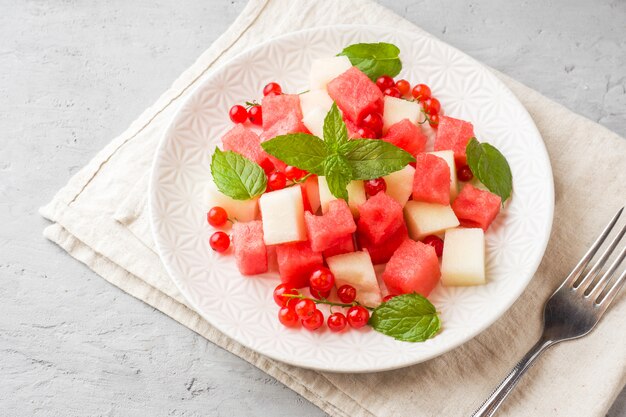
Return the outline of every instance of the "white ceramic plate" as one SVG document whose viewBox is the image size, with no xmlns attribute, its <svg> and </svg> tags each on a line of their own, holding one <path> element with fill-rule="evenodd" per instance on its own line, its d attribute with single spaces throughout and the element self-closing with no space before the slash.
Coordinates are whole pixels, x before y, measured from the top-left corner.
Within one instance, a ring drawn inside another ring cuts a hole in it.
<svg viewBox="0 0 626 417">
<path fill-rule="evenodd" d="M 338 26 L 312 29 L 275 38 L 238 56 L 211 74 L 188 99 L 174 118 L 157 151 L 151 180 L 150 203 L 153 232 L 163 264 L 181 292 L 197 312 L 223 333 L 249 348 L 269 357 L 301 367 L 340 372 L 371 372 L 408 366 L 440 355 L 471 339 L 498 319 L 522 293 L 538 267 L 546 246 L 552 223 L 554 193 L 550 163 L 541 137 L 526 110 L 506 87 L 486 68 L 468 56 L 428 35 L 363 26 Z M 206 190 L 210 180 L 210 155 L 222 136 L 232 125 L 227 114 L 231 105 L 260 97 L 263 86 L 270 81 L 278 81 L 288 93 L 306 90 L 312 59 L 334 55 L 351 43 L 390 41 L 400 47 L 403 70 L 399 77 L 428 84 L 441 103 L 446 114 L 471 121 L 479 139 L 492 143 L 502 151 L 511 165 L 514 181 L 514 196 L 487 233 L 487 285 L 475 287 L 437 287 L 429 298 L 441 313 L 442 332 L 424 343 L 400 342 L 367 328 L 335 334 L 326 329 L 314 332 L 287 329 L 279 324 L 271 292 L 279 281 L 276 273 L 255 277 L 239 275 L 232 256 L 213 253 L 207 242 L 212 231 L 206 222 Z"/>
</svg>

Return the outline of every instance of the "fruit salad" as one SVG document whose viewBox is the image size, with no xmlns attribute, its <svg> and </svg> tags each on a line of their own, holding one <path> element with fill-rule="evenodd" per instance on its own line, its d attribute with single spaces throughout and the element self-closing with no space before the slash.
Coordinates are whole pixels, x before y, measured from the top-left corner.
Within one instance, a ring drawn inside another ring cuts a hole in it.
<svg viewBox="0 0 626 417">
<path fill-rule="evenodd" d="M 399 49 L 390 43 L 350 44 L 336 56 L 319 58 L 312 63 L 307 92 L 286 92 L 277 81 L 264 86 L 261 100 L 235 104 L 228 113 L 233 125 L 226 133 L 212 155 L 210 198 L 206 219 L 215 230 L 210 238 L 210 248 L 221 254 L 232 254 L 240 273 L 250 278 L 277 269 L 273 300 L 277 305 L 277 320 L 286 327 L 314 331 L 324 326 L 336 333 L 367 327 L 405 342 L 421 342 L 435 336 L 442 326 L 436 307 L 427 298 L 436 286 L 469 286 L 485 284 L 485 235 L 512 192 L 512 174 L 505 157 L 493 146 L 477 139 L 471 122 L 446 115 L 434 91 L 419 80 L 394 79 L 403 69 Z"/>
</svg>

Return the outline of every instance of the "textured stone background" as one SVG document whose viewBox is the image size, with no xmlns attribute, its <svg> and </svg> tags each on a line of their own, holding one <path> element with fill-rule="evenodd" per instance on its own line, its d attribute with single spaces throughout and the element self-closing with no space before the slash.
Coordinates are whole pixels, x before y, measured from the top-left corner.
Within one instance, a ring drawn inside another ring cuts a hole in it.
<svg viewBox="0 0 626 417">
<path fill-rule="evenodd" d="M 320 410 L 240 359 L 216 347 L 160 313 L 116 289 L 42 237 L 41 232 L 46 223 L 36 212 L 71 176 L 159 96 L 162 91 L 229 25 L 244 6 L 245 1 L 117 0 L 0 0 L 0 416 L 223 416 L 324 416 Z M 626 2 L 601 0 L 503 2 L 496 0 L 450 1 L 383 0 L 384 4 L 432 33 L 482 61 L 514 77 L 568 107 L 626 137 Z M 626 396 L 623 392 L 609 416 L 626 416 Z"/>
</svg>

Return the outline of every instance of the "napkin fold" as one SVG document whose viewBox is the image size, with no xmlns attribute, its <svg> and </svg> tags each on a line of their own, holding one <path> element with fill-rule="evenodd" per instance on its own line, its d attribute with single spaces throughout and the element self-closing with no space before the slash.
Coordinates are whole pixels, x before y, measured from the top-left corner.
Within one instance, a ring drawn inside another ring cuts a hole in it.
<svg viewBox="0 0 626 417">
<path fill-rule="evenodd" d="M 419 28 L 383 7 L 368 0 L 251 0 L 230 28 L 185 71 L 159 99 L 72 178 L 40 212 L 53 223 L 44 230 L 44 235 L 113 284 L 164 313 L 218 345 L 234 353 L 271 375 L 333 416 L 467 416 L 479 405 L 540 335 L 542 304 L 579 258 L 605 223 L 626 200 L 626 141 L 599 125 L 573 113 L 502 74 L 495 73 L 516 95 L 531 114 L 543 137 L 550 156 L 555 180 L 556 204 L 552 236 L 542 263 L 526 291 L 505 315 L 487 330 L 468 343 L 431 361 L 395 371 L 353 375 L 316 372 L 287 365 L 261 356 L 221 334 L 190 308 L 165 271 L 156 252 L 149 225 L 147 203 L 148 181 L 151 164 L 159 140 L 177 109 L 194 88 L 217 67 L 250 46 L 286 32 L 320 26 L 351 23 L 384 26 L 424 33 Z M 583 339 L 559 345 L 548 351 L 528 373 L 503 407 L 502 416 L 603 416 L 626 382 L 626 303 L 622 293 L 593 333 Z"/>
</svg>

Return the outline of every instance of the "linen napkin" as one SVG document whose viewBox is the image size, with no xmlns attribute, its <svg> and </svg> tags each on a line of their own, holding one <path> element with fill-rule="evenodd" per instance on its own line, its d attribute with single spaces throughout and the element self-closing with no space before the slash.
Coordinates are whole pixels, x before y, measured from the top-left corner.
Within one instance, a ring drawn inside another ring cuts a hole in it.
<svg viewBox="0 0 626 417">
<path fill-rule="evenodd" d="M 212 70 L 251 45 L 286 32 L 318 26 L 351 23 L 384 26 L 423 33 L 420 29 L 381 6 L 368 0 L 251 0 L 230 28 L 149 108 L 124 132 L 101 151 L 61 189 L 50 203 L 41 209 L 41 214 L 53 222 L 43 234 L 113 284 L 265 371 L 333 416 L 467 416 L 479 405 L 539 336 L 542 304 L 579 258 L 608 219 L 625 203 L 626 141 L 604 128 L 573 113 L 504 75 L 496 73 L 528 109 L 543 137 L 551 158 L 556 190 L 556 207 L 551 240 L 539 270 L 525 292 L 507 313 L 487 330 L 468 343 L 431 361 L 399 370 L 369 374 L 344 374 L 322 373 L 290 366 L 258 355 L 220 333 L 189 308 L 160 263 L 150 231 L 147 206 L 148 178 L 152 159 L 159 139 L 177 109 L 194 88 L 208 76 Z M 502 408 L 502 416 L 604 416 L 626 381 L 626 303 L 621 295 L 591 335 L 579 340 L 559 345 L 547 352 L 529 372 Z"/>
</svg>

